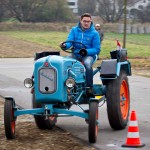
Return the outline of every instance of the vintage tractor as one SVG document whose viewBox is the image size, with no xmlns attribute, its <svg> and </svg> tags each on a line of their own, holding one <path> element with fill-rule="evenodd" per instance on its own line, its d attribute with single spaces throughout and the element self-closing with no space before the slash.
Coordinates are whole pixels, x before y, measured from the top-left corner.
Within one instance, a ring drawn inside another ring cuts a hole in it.
<svg viewBox="0 0 150 150">
<path fill-rule="evenodd" d="M 32 97 L 33 109 L 24 109 L 20 108 L 15 104 L 15 100 L 11 97 L 5 97 L 4 114 L 4 118 L 5 132 L 7 139 L 11 139 L 15 138 L 15 124 L 17 117 L 21 115 L 28 114 L 34 115 L 35 121 L 38 128 L 43 129 L 52 129 L 55 125 L 57 121 L 57 118 L 65 115 L 68 116 L 77 116 L 83 118 L 87 122 L 88 126 L 88 137 L 90 143 L 95 143 L 97 138 L 98 132 L 98 127 L 99 123 L 98 118 L 99 103 L 106 101 L 107 105 L 107 112 L 110 125 L 114 130 L 120 130 L 125 128 L 127 124 L 130 106 L 130 96 L 129 85 L 127 76 L 131 74 L 131 68 L 130 63 L 127 59 L 127 51 L 124 49 L 120 50 L 115 50 L 110 52 L 111 56 L 111 59 L 103 60 L 101 64 L 93 71 L 93 76 L 98 73 L 100 73 L 99 78 L 102 84 L 93 84 L 93 95 L 89 97 L 86 93 L 87 88 L 86 83 L 85 67 L 81 62 L 68 56 L 66 57 L 60 56 L 58 52 L 46 52 L 36 53 L 35 60 L 34 69 L 32 78 L 25 79 L 24 84 L 26 87 L 31 88 L 32 93 Z M 81 111 L 71 110 L 73 105 L 79 106 Z M 86 104 L 89 106 L 88 109 L 84 109 L 81 104 Z M 82 44 L 72 41 L 66 41 L 75 44 Z M 70 53 L 74 50 L 70 49 L 65 51 Z"/>
</svg>

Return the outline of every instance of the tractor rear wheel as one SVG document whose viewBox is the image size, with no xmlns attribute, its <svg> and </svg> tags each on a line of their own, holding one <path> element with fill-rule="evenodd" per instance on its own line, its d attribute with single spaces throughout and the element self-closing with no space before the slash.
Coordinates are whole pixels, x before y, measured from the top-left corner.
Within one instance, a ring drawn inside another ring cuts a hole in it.
<svg viewBox="0 0 150 150">
<path fill-rule="evenodd" d="M 7 99 L 6 101 L 5 99 L 4 108 L 4 120 L 5 134 L 7 139 L 14 139 L 15 137 L 15 127 L 16 117 L 14 117 L 13 102 L 12 100 Z"/>
<path fill-rule="evenodd" d="M 57 121 L 57 116 L 56 115 L 48 117 L 49 118 L 45 118 L 45 116 L 38 115 L 34 115 L 35 122 L 38 128 L 41 129 L 52 129 L 55 125 Z M 32 101 L 33 108 L 40 108 L 43 106 L 41 104 L 37 104 L 35 99 L 35 95 L 33 92 Z"/>
<path fill-rule="evenodd" d="M 96 101 L 91 101 L 89 105 L 89 113 L 88 124 L 89 124 L 88 128 L 88 132 L 89 142 L 91 143 L 95 143 L 97 138 L 98 132 L 98 121 L 97 123 L 98 119 L 98 102 Z"/>
<path fill-rule="evenodd" d="M 121 70 L 120 75 L 118 78 L 108 82 L 106 86 L 106 91 L 107 109 L 108 119 L 111 127 L 116 130 L 120 130 L 125 128 L 127 124 L 128 120 L 130 105 L 130 95 L 128 79 L 126 74 L 123 70 L 122 72 Z"/>
</svg>

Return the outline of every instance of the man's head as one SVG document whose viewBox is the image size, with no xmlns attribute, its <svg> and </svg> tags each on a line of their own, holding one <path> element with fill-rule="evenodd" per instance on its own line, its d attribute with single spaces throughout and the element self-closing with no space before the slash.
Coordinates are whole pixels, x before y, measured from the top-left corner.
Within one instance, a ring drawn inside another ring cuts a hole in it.
<svg viewBox="0 0 150 150">
<path fill-rule="evenodd" d="M 101 24 L 96 24 L 95 27 L 96 30 L 99 30 L 101 28 L 100 25 Z"/>
<path fill-rule="evenodd" d="M 80 22 L 83 28 L 86 29 L 90 28 L 90 26 L 92 21 L 91 16 L 89 13 L 83 13 L 85 14 L 81 15 Z"/>
</svg>

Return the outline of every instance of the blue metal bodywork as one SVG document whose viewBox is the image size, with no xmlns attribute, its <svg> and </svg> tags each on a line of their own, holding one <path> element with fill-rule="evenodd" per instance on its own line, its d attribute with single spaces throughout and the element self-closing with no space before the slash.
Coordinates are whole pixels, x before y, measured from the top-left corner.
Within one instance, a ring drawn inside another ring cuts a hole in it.
<svg viewBox="0 0 150 150">
<path fill-rule="evenodd" d="M 49 56 L 43 57 L 35 61 L 34 70 L 33 77 L 34 75 L 33 81 L 34 79 L 34 91 L 36 103 L 37 103 L 41 104 L 41 108 L 27 109 L 20 109 L 15 106 L 15 102 L 13 98 L 4 98 L 7 100 L 12 100 L 14 105 L 14 116 L 17 117 L 17 116 L 26 114 L 52 116 L 50 115 L 57 114 L 67 114 L 73 116 L 78 116 L 86 119 L 88 118 L 88 114 L 83 111 L 82 107 L 78 106 L 82 109 L 82 112 L 70 110 L 70 105 L 72 105 L 72 103 L 76 104 L 80 104 L 84 98 L 86 94 L 86 84 L 85 69 L 81 62 L 69 57 L 65 57 L 54 55 Z M 131 67 L 129 62 L 127 61 L 123 61 L 125 62 L 117 62 L 116 65 L 115 76 L 111 77 L 100 77 L 100 80 L 106 80 L 104 79 L 110 80 L 114 79 L 118 77 L 120 73 L 120 69 L 126 71 L 127 75 L 131 75 Z M 87 104 L 91 101 L 95 101 L 100 102 L 105 100 L 106 86 L 102 84 L 93 84 L 94 94 L 100 96 L 100 98 L 99 99 L 95 98 L 86 98 L 87 100 Z M 65 83 L 68 78 L 73 78 L 75 81 L 76 85 L 74 89 L 68 89 L 65 84 Z M 100 74 L 101 72 L 101 66 L 99 66 L 93 71 L 93 76 L 99 72 Z M 53 75 L 53 76 L 47 74 L 46 70 L 52 71 Z M 50 114 L 45 114 L 46 110 Z M 48 88 L 49 83 L 53 85 L 53 87 L 50 85 Z M 39 83 L 43 81 L 45 83 Z M 61 106 L 61 108 L 59 104 L 63 104 Z M 69 103 L 69 106 L 66 105 Z M 106 69 L 108 68 L 103 68 Z"/>
<path fill-rule="evenodd" d="M 65 84 L 66 79 L 69 77 L 71 77 L 75 79 L 75 81 L 77 84 L 86 82 L 85 81 L 85 69 L 83 65 L 78 61 L 74 59 L 67 57 L 56 56 L 54 55 L 55 56 L 50 56 L 44 57 L 40 59 L 35 62 L 34 73 L 34 79 L 35 97 L 36 101 L 42 103 L 55 103 L 56 101 L 59 102 L 66 102 L 67 100 L 67 90 Z M 46 93 L 41 93 L 39 90 L 39 70 L 42 68 L 53 68 L 56 72 L 56 90 L 52 93 L 44 92 Z M 49 66 L 47 67 L 44 66 L 45 61 L 49 63 Z"/>
<path fill-rule="evenodd" d="M 53 105 L 49 104 L 48 104 L 43 108 L 27 109 L 23 110 L 25 109 L 20 110 L 16 110 L 14 113 L 14 117 L 18 117 L 17 116 L 29 114 L 34 115 L 41 115 L 41 113 L 43 117 L 45 110 L 50 110 L 51 114 L 48 114 L 48 116 L 52 116 L 54 114 L 64 114 L 72 116 L 77 116 L 83 118 L 88 119 L 88 115 L 87 113 L 71 110 L 57 108 L 53 108 Z"/>
<path fill-rule="evenodd" d="M 124 61 L 126 62 L 118 62 L 117 65 L 117 71 L 116 72 L 118 73 L 116 73 L 118 77 L 120 75 L 120 71 L 123 70 L 127 73 L 126 74 L 130 76 L 132 74 L 131 71 L 131 65 L 129 61 Z"/>
</svg>

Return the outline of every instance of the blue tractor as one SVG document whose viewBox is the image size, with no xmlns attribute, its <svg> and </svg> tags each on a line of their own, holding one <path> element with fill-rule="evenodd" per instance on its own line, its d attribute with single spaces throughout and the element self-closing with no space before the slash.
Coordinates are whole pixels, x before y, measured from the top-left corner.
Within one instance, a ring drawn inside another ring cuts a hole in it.
<svg viewBox="0 0 150 150">
<path fill-rule="evenodd" d="M 88 137 L 90 143 L 95 143 L 97 138 L 98 132 L 98 124 L 99 126 L 98 115 L 99 105 L 102 101 L 107 103 L 107 109 L 108 119 L 111 127 L 115 130 L 120 130 L 125 128 L 127 124 L 130 106 L 130 96 L 129 85 L 127 76 L 131 76 L 131 67 L 130 63 L 127 59 L 127 51 L 124 49 L 120 50 L 115 50 L 110 52 L 111 56 L 111 59 L 105 60 L 102 61 L 101 65 L 94 69 L 93 76 L 98 73 L 101 84 L 93 84 L 93 95 L 89 97 L 86 93 L 87 88 L 86 83 L 85 67 L 81 62 L 68 56 L 66 57 L 60 56 L 58 52 L 47 52 L 36 53 L 35 60 L 34 69 L 32 78 L 25 78 L 24 84 L 26 87 L 31 88 L 32 93 L 32 97 L 33 109 L 24 109 L 20 108 L 15 104 L 15 100 L 11 97 L 5 97 L 4 114 L 4 118 L 5 132 L 7 139 L 15 139 L 15 124 L 17 117 L 21 115 L 28 114 L 34 115 L 35 121 L 38 128 L 43 129 L 51 129 L 56 125 L 57 119 L 63 115 L 70 116 L 77 116 L 83 118 L 87 122 L 88 128 Z M 79 106 L 81 111 L 71 110 L 73 105 Z M 81 104 L 86 104 L 89 106 L 88 109 L 84 109 Z M 70 53 L 74 50 L 72 49 L 66 51 Z M 73 41 L 66 41 L 75 43 L 77 43 Z"/>
</svg>

